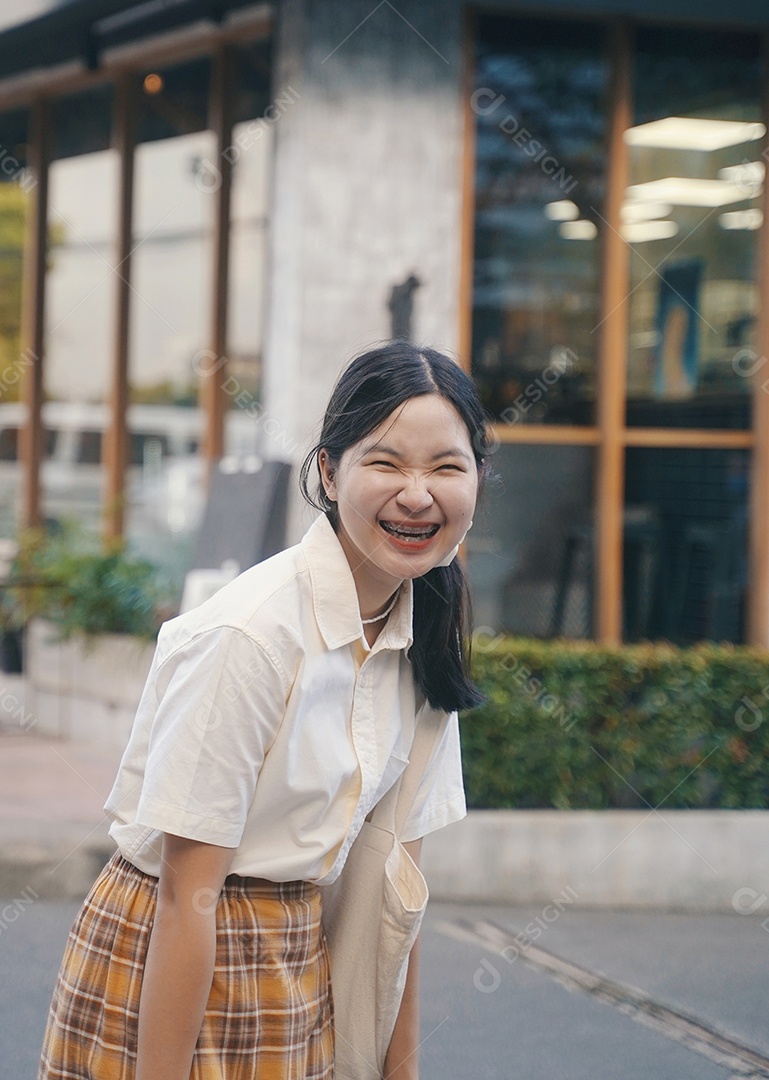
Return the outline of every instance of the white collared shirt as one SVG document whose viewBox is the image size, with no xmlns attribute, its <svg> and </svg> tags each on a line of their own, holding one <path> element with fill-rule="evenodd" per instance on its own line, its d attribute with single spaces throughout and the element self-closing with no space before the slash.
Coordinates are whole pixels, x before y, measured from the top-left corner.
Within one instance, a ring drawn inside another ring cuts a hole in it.
<svg viewBox="0 0 769 1080">
<path fill-rule="evenodd" d="M 328 519 L 322 514 L 310 525 L 301 542 L 246 570 L 203 604 L 162 624 L 150 671 L 112 791 L 104 808 L 112 822 L 109 831 L 124 856 L 145 872 L 159 877 L 162 831 L 236 849 L 229 872 L 279 881 L 305 880 L 327 885 L 337 878 L 362 821 L 407 765 L 418 714 L 413 672 L 405 652 L 412 643 L 413 581 L 404 578 L 394 607 L 371 648 L 365 640 L 355 585 L 346 555 Z M 437 713 L 443 726 L 400 839 L 411 841 L 466 816 L 457 712 Z"/>
</svg>

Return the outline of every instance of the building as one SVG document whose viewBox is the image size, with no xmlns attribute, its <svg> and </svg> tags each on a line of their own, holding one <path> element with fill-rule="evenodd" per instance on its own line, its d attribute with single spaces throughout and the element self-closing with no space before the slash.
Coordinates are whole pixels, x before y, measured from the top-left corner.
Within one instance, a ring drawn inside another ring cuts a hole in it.
<svg viewBox="0 0 769 1080">
<path fill-rule="evenodd" d="M 154 552 L 183 560 L 207 463 L 224 454 L 302 460 L 338 371 L 357 351 L 390 336 L 393 288 L 411 297 L 413 338 L 451 352 L 473 374 L 495 421 L 497 483 L 467 542 L 476 622 L 490 631 L 593 637 L 606 642 L 647 638 L 769 643 L 769 317 L 761 299 L 767 288 L 766 190 L 769 10 L 763 0 L 746 0 L 732 11 L 711 0 L 572 0 L 494 3 L 285 0 L 256 5 L 237 0 L 72 1 L 52 6 L 39 0 L 38 10 L 8 14 L 0 39 L 0 146 L 3 301 L 0 446 L 6 533 L 14 527 L 13 499 L 23 522 L 72 511 Z M 287 542 L 299 540 L 313 513 L 295 496 Z M 23 261 L 24 306 L 13 292 Z M 18 221 L 29 212 L 22 257 Z M 20 424 L 17 386 L 28 404 Z"/>
</svg>

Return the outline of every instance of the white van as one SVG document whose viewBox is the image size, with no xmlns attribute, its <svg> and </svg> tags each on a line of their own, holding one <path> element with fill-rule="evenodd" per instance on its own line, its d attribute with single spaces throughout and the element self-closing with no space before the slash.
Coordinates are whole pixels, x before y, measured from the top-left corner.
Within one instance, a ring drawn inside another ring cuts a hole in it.
<svg viewBox="0 0 769 1080">
<path fill-rule="evenodd" d="M 189 533 L 197 528 L 203 513 L 203 464 L 200 453 L 204 421 L 203 411 L 196 406 L 128 405 L 129 452 L 126 485 L 126 530 L 128 535 Z M 101 462 L 103 437 L 110 419 L 106 404 L 52 401 L 43 403 L 44 458 L 41 464 L 41 507 L 46 518 L 75 517 L 98 528 L 103 505 L 105 476 Z M 18 460 L 19 434 L 27 412 L 24 403 L 0 403 L 0 535 L 12 535 L 15 531 L 14 503 L 21 484 Z M 230 408 L 225 414 L 225 452 L 238 458 L 257 458 L 258 424 L 245 411 Z"/>
</svg>

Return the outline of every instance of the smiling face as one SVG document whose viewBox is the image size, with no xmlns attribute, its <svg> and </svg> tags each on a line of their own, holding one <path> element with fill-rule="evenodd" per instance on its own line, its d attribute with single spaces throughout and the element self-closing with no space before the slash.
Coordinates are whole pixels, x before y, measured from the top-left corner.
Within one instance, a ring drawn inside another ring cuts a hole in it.
<svg viewBox="0 0 769 1080">
<path fill-rule="evenodd" d="M 324 487 L 329 497 L 337 502 L 339 513 L 338 536 L 352 568 L 360 596 L 376 603 L 391 593 L 403 579 L 421 577 L 445 558 L 462 539 L 471 522 L 478 492 L 478 474 L 468 430 L 458 410 L 439 394 L 425 394 L 409 399 L 368 435 L 343 453 L 336 472 L 330 471 L 327 451 L 320 450 L 319 461 Z"/>
</svg>

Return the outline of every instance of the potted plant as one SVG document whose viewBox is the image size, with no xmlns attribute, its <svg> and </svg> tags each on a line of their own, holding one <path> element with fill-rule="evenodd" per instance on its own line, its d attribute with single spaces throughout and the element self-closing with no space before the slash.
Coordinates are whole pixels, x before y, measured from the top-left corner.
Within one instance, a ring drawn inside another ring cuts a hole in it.
<svg viewBox="0 0 769 1080">
<path fill-rule="evenodd" d="M 0 596 L 0 670 L 6 673 L 15 674 L 21 673 L 23 668 L 23 621 L 15 605 L 4 591 Z"/>
<path fill-rule="evenodd" d="M 122 541 L 106 545 L 84 532 L 77 522 L 67 521 L 53 533 L 37 527 L 22 532 L 6 595 L 15 620 L 26 626 L 28 708 L 34 711 L 43 732 L 100 741 L 116 746 L 124 744 L 152 660 L 155 639 L 162 622 L 176 613 L 170 586 L 151 563 L 129 552 Z"/>
<path fill-rule="evenodd" d="M 174 612 L 170 589 L 151 562 L 129 553 L 123 540 L 103 546 L 74 520 L 67 520 L 54 532 L 36 526 L 20 533 L 17 554 L 12 563 L 5 603 L 11 624 L 21 625 L 33 618 L 44 618 L 56 627 L 56 640 L 67 640 L 79 633 L 88 645 L 95 636 L 107 633 L 128 634 L 150 640 L 156 638 L 160 623 Z"/>
</svg>

